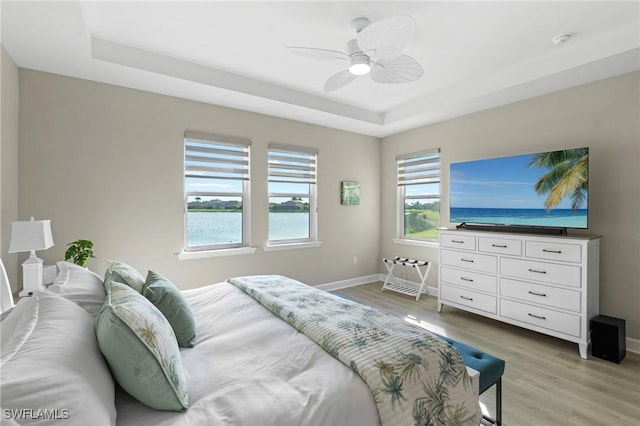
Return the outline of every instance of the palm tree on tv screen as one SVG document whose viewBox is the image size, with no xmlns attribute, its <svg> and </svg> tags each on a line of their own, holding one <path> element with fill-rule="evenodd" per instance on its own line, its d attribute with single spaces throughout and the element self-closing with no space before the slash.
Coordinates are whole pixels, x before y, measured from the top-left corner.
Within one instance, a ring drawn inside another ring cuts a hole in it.
<svg viewBox="0 0 640 426">
<path fill-rule="evenodd" d="M 555 207 L 566 197 L 571 198 L 571 208 L 575 210 L 583 206 L 587 200 L 588 188 L 588 148 L 577 148 L 536 154 L 528 166 L 550 169 L 547 173 L 540 177 L 533 187 L 539 195 L 548 194 L 545 204 L 546 209 L 551 209 Z"/>
</svg>

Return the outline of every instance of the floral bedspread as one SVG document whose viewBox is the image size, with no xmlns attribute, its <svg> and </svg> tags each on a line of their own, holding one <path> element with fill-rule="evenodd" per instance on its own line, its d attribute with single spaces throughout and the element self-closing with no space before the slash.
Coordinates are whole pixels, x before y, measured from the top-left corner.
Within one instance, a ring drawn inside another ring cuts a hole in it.
<svg viewBox="0 0 640 426">
<path fill-rule="evenodd" d="M 232 278 L 228 281 L 248 294 L 272 312 L 314 341 L 330 354 L 356 372 L 368 385 L 375 399 L 382 426 L 413 425 L 479 425 L 482 414 L 463 361 L 457 351 L 447 343 L 423 329 L 407 323 L 396 317 L 381 310 L 344 299 L 283 276 L 265 275 Z"/>
</svg>

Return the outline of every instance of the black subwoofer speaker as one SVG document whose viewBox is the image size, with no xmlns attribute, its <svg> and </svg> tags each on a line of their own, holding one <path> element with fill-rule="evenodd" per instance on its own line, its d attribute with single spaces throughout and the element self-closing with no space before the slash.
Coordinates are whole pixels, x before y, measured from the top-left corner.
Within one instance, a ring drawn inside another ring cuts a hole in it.
<svg viewBox="0 0 640 426">
<path fill-rule="evenodd" d="M 591 330 L 592 356 L 614 362 L 619 364 L 626 355 L 625 320 L 608 316 L 600 315 L 591 319 L 590 326 Z"/>
</svg>

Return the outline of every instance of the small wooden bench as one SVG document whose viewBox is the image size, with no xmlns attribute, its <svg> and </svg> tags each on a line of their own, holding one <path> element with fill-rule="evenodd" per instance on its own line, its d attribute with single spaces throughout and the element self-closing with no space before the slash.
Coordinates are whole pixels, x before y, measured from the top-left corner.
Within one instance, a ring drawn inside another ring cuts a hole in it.
<svg viewBox="0 0 640 426">
<path fill-rule="evenodd" d="M 438 335 L 441 338 L 446 341 L 459 352 L 466 366 L 479 372 L 479 393 L 481 394 L 494 385 L 496 386 L 496 418 L 493 419 L 487 416 L 483 415 L 483 419 L 493 425 L 500 426 L 502 423 L 502 398 L 501 379 L 505 369 L 505 361 L 473 347 L 444 336 Z"/>
</svg>

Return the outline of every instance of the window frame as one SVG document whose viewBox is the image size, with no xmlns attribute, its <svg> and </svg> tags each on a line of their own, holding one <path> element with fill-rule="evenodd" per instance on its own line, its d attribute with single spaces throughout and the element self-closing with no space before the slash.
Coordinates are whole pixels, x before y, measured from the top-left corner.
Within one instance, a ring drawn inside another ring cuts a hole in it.
<svg viewBox="0 0 640 426">
<path fill-rule="evenodd" d="M 309 199 L 309 238 L 293 238 L 272 240 L 270 233 L 272 229 L 268 226 L 266 247 L 275 248 L 279 246 L 284 247 L 291 247 L 308 245 L 310 247 L 315 247 L 318 242 L 318 224 L 317 213 L 318 207 L 317 192 L 318 150 L 314 148 L 274 143 L 269 143 L 267 153 L 267 197 L 269 206 L 272 197 L 291 198 L 296 197 Z M 300 173 L 296 173 L 297 177 L 282 177 L 278 171 L 278 175 L 272 174 L 272 160 L 278 153 L 308 156 L 309 167 L 305 171 L 298 167 L 291 169 L 308 176 L 308 178 L 301 177 Z M 269 183 L 285 183 L 308 184 L 309 188 L 309 193 L 291 192 L 271 192 Z M 267 216 L 270 212 L 268 206 L 267 208 Z"/>
<path fill-rule="evenodd" d="M 407 200 L 437 200 L 441 204 L 442 189 L 441 184 L 442 157 L 440 148 L 433 149 L 400 155 L 396 156 L 397 203 L 397 236 L 396 240 L 399 242 L 438 243 L 438 237 L 432 238 L 424 238 L 406 235 L 405 230 L 405 208 Z M 426 193 L 415 195 L 407 195 L 406 190 L 407 186 L 416 185 L 421 184 L 438 184 L 438 193 Z M 432 163 L 437 164 L 437 167 L 429 166 L 423 168 L 422 173 L 415 176 L 408 176 L 405 172 L 405 165 L 410 164 L 414 162 L 427 164 Z M 440 222 L 437 227 L 438 229 L 442 223 L 441 211 L 439 212 Z M 424 157 L 434 157 L 423 161 L 419 160 Z"/>
<path fill-rule="evenodd" d="M 249 247 L 251 239 L 251 196 L 250 192 L 251 186 L 250 181 L 251 143 L 248 139 L 192 132 L 185 132 L 183 147 L 184 152 L 183 159 L 183 207 L 184 211 L 183 220 L 183 230 L 184 234 L 183 247 L 183 253 L 191 254 L 210 251 L 225 252 Z M 241 241 L 237 243 L 213 244 L 194 246 L 189 247 L 188 218 L 188 207 L 189 197 L 199 197 L 240 197 L 242 205 L 242 231 Z M 211 175 L 206 177 L 189 174 L 188 159 L 188 141 L 212 145 L 212 149 L 228 147 L 241 148 L 243 153 L 242 158 L 243 163 L 240 169 L 235 170 L 236 177 L 222 176 L 218 173 L 229 175 L 216 167 L 221 164 L 212 162 Z M 187 181 L 188 177 L 199 178 L 208 178 L 241 181 L 242 188 L 241 192 L 231 191 L 187 191 Z"/>
</svg>

